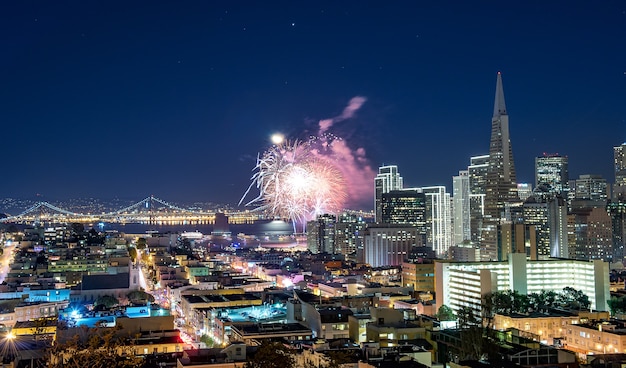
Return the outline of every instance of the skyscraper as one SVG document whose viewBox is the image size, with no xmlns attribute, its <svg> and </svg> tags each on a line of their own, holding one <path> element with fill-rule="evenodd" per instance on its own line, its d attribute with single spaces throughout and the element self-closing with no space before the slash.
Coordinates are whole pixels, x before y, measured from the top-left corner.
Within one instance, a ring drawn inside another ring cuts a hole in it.
<svg viewBox="0 0 626 368">
<path fill-rule="evenodd" d="M 484 213 L 485 199 L 485 185 L 487 173 L 489 166 L 489 155 L 482 155 L 478 156 L 470 157 L 470 165 L 468 165 L 470 193 L 470 215 L 471 241 L 476 244 L 480 243 L 482 238 L 481 233 L 483 225 L 482 225 Z"/>
<path fill-rule="evenodd" d="M 357 250 L 362 244 L 362 238 L 363 232 L 366 226 L 365 221 L 360 217 L 354 214 L 344 213 L 337 217 L 337 221 L 335 225 L 335 248 L 338 253 L 348 256 L 356 257 Z"/>
<path fill-rule="evenodd" d="M 555 154 L 545 154 L 542 156 L 535 158 L 535 187 L 545 186 L 545 191 L 549 193 L 560 195 L 566 199 L 569 187 L 568 157 Z"/>
<path fill-rule="evenodd" d="M 619 146 L 614 147 L 614 159 L 615 181 L 613 193 L 613 198 L 617 199 L 626 200 L 626 143 L 624 143 Z"/>
<path fill-rule="evenodd" d="M 427 216 L 426 201 L 426 196 L 421 190 L 413 189 L 406 189 L 402 190 L 394 190 L 383 194 L 382 199 L 382 212 L 381 223 L 399 225 L 408 225 L 417 227 L 419 236 L 417 240 L 417 245 L 422 246 L 426 245 L 426 237 L 429 227 L 426 221 Z"/>
<path fill-rule="evenodd" d="M 385 166 L 379 167 L 378 175 L 375 178 L 375 222 L 382 222 L 382 195 L 393 190 L 399 190 L 403 188 L 403 180 L 398 171 L 398 168 L 395 164 L 390 166 Z"/>
<path fill-rule="evenodd" d="M 454 245 L 461 244 L 462 242 L 471 240 L 471 234 L 470 197 L 470 191 L 469 170 L 460 170 L 458 176 L 453 176 L 453 205 L 454 221 L 453 223 Z"/>
<path fill-rule="evenodd" d="M 311 221 L 307 222 L 307 246 L 308 250 L 315 254 L 320 253 L 324 253 L 335 254 L 340 252 L 335 249 L 335 232 L 336 216 L 331 214 L 325 214 L 321 215 L 318 215 L 316 219 Z"/>
<path fill-rule="evenodd" d="M 452 242 L 452 223 L 450 207 L 450 193 L 447 193 L 445 186 L 433 186 L 431 187 L 422 187 L 421 189 L 426 196 L 427 234 L 427 244 L 431 245 L 437 256 L 445 256 Z"/>
<path fill-rule="evenodd" d="M 505 209 L 508 203 L 518 201 L 516 179 L 516 174 L 509 132 L 509 118 L 506 110 L 501 73 L 498 71 L 494 107 L 494 114 L 492 120 L 488 170 L 485 185 L 485 213 L 483 225 L 483 242 L 481 246 L 481 257 L 485 260 L 497 260 L 498 251 L 497 246 L 497 225 L 501 223 L 505 216 Z"/>
</svg>

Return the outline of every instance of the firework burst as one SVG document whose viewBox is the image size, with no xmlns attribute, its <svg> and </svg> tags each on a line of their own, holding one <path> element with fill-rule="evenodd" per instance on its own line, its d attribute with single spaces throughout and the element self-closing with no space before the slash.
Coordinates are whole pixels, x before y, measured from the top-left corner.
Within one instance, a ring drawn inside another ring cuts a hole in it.
<svg viewBox="0 0 626 368">
<path fill-rule="evenodd" d="M 331 157 L 321 155 L 318 148 L 319 138 L 313 137 L 308 142 L 294 141 L 283 141 L 274 145 L 257 158 L 257 164 L 254 169 L 255 173 L 251 178 L 252 182 L 239 203 L 241 204 L 252 188 L 256 187 L 259 191 L 259 195 L 245 205 L 261 204 L 256 210 L 263 210 L 272 216 L 287 219 L 293 223 L 295 230 L 296 224 L 305 225 L 306 221 L 313 219 L 319 214 L 328 213 L 336 213 L 342 210 L 346 199 L 345 184 L 342 173 L 336 166 Z"/>
</svg>

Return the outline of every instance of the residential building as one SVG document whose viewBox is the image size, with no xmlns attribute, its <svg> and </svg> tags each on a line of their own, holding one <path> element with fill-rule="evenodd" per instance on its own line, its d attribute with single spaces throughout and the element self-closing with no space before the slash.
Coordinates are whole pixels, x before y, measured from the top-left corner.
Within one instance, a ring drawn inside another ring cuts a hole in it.
<svg viewBox="0 0 626 368">
<path fill-rule="evenodd" d="M 437 309 L 444 304 L 456 311 L 463 307 L 470 307 L 480 316 L 482 297 L 491 292 L 513 290 L 523 294 L 547 290 L 559 292 L 567 286 L 581 291 L 589 297 L 592 309 L 602 311 L 608 310 L 607 301 L 610 297 L 609 288 L 609 263 L 600 260 L 586 261 L 569 259 L 527 260 L 526 254 L 520 253 L 508 254 L 508 261 L 488 262 L 461 262 L 435 261 L 435 280 Z"/>
</svg>

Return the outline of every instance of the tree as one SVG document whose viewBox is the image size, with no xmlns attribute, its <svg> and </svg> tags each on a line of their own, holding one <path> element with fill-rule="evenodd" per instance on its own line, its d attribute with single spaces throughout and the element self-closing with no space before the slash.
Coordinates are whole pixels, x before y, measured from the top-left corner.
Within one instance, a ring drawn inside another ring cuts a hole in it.
<svg viewBox="0 0 626 368">
<path fill-rule="evenodd" d="M 146 238 L 140 237 L 142 238 L 138 238 L 137 242 L 136 247 L 138 250 L 143 250 L 146 248 L 146 244 L 147 244 Z"/>
<path fill-rule="evenodd" d="M 155 300 L 154 296 L 144 291 L 140 290 L 136 291 L 131 291 L 131 292 L 127 294 L 128 298 L 131 302 L 139 303 L 146 302 L 154 302 Z"/>
<path fill-rule="evenodd" d="M 85 224 L 79 223 L 72 223 L 71 226 L 71 230 L 74 235 L 78 235 L 79 236 L 83 234 L 85 230 L 84 225 Z"/>
<path fill-rule="evenodd" d="M 134 263 L 137 258 L 137 249 L 134 247 L 128 247 L 129 255 L 131 257 L 132 263 L 133 261 Z"/>
<path fill-rule="evenodd" d="M 277 342 L 263 342 L 258 348 L 256 352 L 247 361 L 244 367 L 247 368 L 295 368 L 296 364 L 293 351 L 282 344 Z"/>
<path fill-rule="evenodd" d="M 119 303 L 118 299 L 112 296 L 108 295 L 104 295 L 99 297 L 98 297 L 94 303 L 94 306 L 103 306 L 108 309 L 118 305 Z"/>
<path fill-rule="evenodd" d="M 456 317 L 454 311 L 448 306 L 444 304 L 438 309 L 437 315 L 436 313 L 436 318 L 441 321 L 452 321 L 456 319 Z"/>
<path fill-rule="evenodd" d="M 565 308 L 578 310 L 589 309 L 591 305 L 591 303 L 587 295 L 582 292 L 571 287 L 565 287 L 562 292 L 558 294 L 557 299 L 558 304 L 562 307 Z"/>
<path fill-rule="evenodd" d="M 461 307 L 457 313 L 458 323 L 458 327 L 461 329 L 467 328 L 472 326 L 476 326 L 480 324 L 479 320 L 476 316 L 473 309 L 469 307 Z"/>
<path fill-rule="evenodd" d="M 143 358 L 135 356 L 132 348 L 134 343 L 131 340 L 122 338 L 116 335 L 119 329 L 115 328 L 107 329 L 90 329 L 85 327 L 78 330 L 71 339 L 64 341 L 57 341 L 46 353 L 45 360 L 48 368 L 60 368 L 64 367 L 73 368 L 81 368 L 85 367 L 96 368 L 122 368 L 141 367 L 143 364 Z"/>
<path fill-rule="evenodd" d="M 339 368 L 344 364 L 358 362 L 361 358 L 360 356 L 356 356 L 354 351 L 346 350 L 331 350 L 323 353 L 328 357 L 329 360 L 326 368 Z"/>
<path fill-rule="evenodd" d="M 206 347 L 213 347 L 214 343 L 214 340 L 209 336 L 205 334 L 201 336 L 200 341 L 206 345 Z"/>
</svg>

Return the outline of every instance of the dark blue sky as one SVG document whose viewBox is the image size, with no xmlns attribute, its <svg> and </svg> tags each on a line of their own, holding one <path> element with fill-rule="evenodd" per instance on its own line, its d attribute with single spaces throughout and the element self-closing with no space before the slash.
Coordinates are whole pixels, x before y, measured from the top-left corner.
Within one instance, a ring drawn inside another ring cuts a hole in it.
<svg viewBox="0 0 626 368">
<path fill-rule="evenodd" d="M 497 70 L 502 71 L 513 146 L 519 181 L 534 182 L 534 157 L 545 151 L 569 156 L 571 176 L 597 172 L 612 181 L 612 147 L 626 141 L 626 3 L 622 1 L 434 2 L 401 1 L 397 2 L 336 1 L 321 2 L 201 1 L 142 2 L 88 1 L 64 2 L 38 1 L 0 2 L 0 94 L 1 150 L 4 161 L 0 191 L 1 197 L 28 197 L 40 192 L 47 200 L 89 196 L 141 199 L 150 194 L 172 201 L 237 202 L 249 184 L 257 153 L 269 146 L 269 135 L 278 130 L 295 139 L 315 133 L 318 120 L 339 115 L 353 96 L 366 96 L 367 101 L 354 117 L 334 125 L 332 132 L 344 138 L 353 149 L 364 147 L 372 168 L 384 164 L 398 164 L 408 186 L 451 185 L 451 177 L 467 166 L 470 156 L 487 153 Z"/>
</svg>

